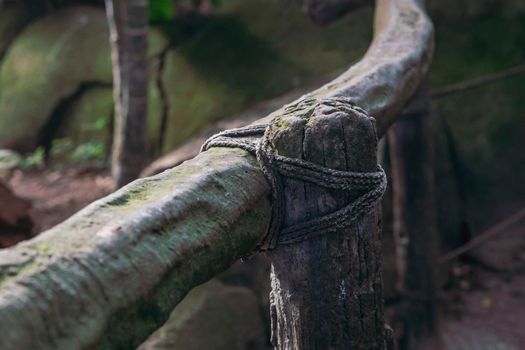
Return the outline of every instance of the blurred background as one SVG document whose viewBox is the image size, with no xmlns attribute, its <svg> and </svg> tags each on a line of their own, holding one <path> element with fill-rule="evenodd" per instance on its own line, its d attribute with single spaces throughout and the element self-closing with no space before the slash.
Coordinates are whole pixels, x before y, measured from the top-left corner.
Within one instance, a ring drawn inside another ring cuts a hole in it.
<svg viewBox="0 0 525 350">
<path fill-rule="evenodd" d="M 339 75 L 364 54 L 372 38 L 373 6 L 365 6 L 321 26 L 310 19 L 301 1 L 261 0 L 150 0 L 148 15 L 148 102 L 142 175 L 152 175 L 194 156 L 202 142 L 217 130 L 247 124 Z M 104 1 L 46 0 L 5 0 L 0 2 L 0 248 L 6 248 L 52 227 L 92 201 L 111 192 L 116 187 L 109 171 L 115 122 L 111 52 Z M 435 26 L 436 49 L 424 91 L 431 99 L 432 113 L 439 116 L 443 148 L 436 147 L 436 175 L 438 220 L 444 236 L 441 253 L 460 247 L 510 218 L 525 207 L 525 2 L 521 0 L 427 0 L 427 8 Z M 493 237 L 439 267 L 438 321 L 418 345 L 428 349 L 524 349 L 525 337 L 519 326 L 525 319 L 525 222 L 519 214 L 512 224 L 502 226 Z M 194 290 L 175 311 L 166 329 L 154 335 L 142 347 L 152 349 L 268 349 L 268 265 L 261 257 L 237 265 L 220 277 Z M 391 208 L 388 194 L 384 206 L 385 293 L 387 313 L 402 348 L 414 347 L 402 336 L 409 333 L 399 316 L 403 297 L 396 288 L 395 260 Z M 387 142 L 381 152 L 388 170 L 389 148 Z"/>
</svg>

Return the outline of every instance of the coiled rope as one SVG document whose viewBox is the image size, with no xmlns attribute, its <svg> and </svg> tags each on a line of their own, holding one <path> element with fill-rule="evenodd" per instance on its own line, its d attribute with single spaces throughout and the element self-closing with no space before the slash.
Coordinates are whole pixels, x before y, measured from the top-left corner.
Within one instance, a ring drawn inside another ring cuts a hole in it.
<svg viewBox="0 0 525 350">
<path fill-rule="evenodd" d="M 378 164 L 376 172 L 362 172 L 342 171 L 324 167 L 301 159 L 285 157 L 277 154 L 275 148 L 271 142 L 269 125 L 261 124 L 232 129 L 221 132 L 209 138 L 202 146 L 201 152 L 205 151 L 212 147 L 230 147 L 243 149 L 256 156 L 260 166 L 271 187 L 272 203 L 272 214 L 269 229 L 258 246 L 259 250 L 267 250 L 272 249 L 281 244 L 290 244 L 303 241 L 314 236 L 331 232 L 347 227 L 373 208 L 385 192 L 387 182 L 384 170 Z M 305 181 L 329 189 L 337 189 L 346 191 L 355 190 L 366 191 L 353 201 L 342 208 L 323 216 L 288 226 L 282 228 L 285 211 L 285 202 L 283 184 L 283 177 Z M 319 100 L 310 98 L 304 99 L 295 104 L 285 107 L 284 114 L 299 113 L 309 116 L 317 106 L 324 105 L 348 113 L 357 112 L 366 114 L 366 112 L 358 107 L 347 98 L 335 97 Z"/>
</svg>

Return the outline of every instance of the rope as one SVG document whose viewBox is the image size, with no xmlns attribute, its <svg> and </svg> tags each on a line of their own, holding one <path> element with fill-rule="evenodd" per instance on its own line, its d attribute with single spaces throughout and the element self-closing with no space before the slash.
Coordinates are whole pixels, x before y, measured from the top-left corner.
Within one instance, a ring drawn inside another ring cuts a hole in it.
<svg viewBox="0 0 525 350">
<path fill-rule="evenodd" d="M 360 217 L 371 210 L 381 198 L 386 189 L 386 176 L 383 169 L 378 165 L 375 172 L 362 172 L 342 171 L 324 167 L 301 159 L 284 157 L 276 153 L 275 149 L 270 140 L 270 129 L 267 125 L 261 124 L 232 129 L 221 132 L 208 139 L 201 148 L 201 153 L 213 147 L 230 147 L 243 149 L 256 156 L 262 170 L 271 187 L 272 203 L 272 212 L 269 229 L 258 246 L 259 250 L 269 250 L 280 244 L 290 244 L 297 243 L 318 235 L 336 231 L 348 227 Z M 283 177 L 305 181 L 329 189 L 336 189 L 345 191 L 358 190 L 366 191 L 352 202 L 340 209 L 326 215 L 282 228 L 285 211 L 285 204 L 283 184 Z M 366 115 L 365 111 L 356 106 L 347 98 L 336 97 L 327 99 L 318 100 L 310 98 L 304 99 L 295 104 L 285 107 L 284 114 L 300 113 L 302 115 L 310 115 L 317 106 L 324 105 L 346 113 L 358 112 Z"/>
</svg>

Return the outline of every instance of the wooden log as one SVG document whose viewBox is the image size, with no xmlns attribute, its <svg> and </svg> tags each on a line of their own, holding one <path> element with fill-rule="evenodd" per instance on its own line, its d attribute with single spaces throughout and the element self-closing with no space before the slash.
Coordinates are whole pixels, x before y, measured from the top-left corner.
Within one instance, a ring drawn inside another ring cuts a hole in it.
<svg viewBox="0 0 525 350">
<path fill-rule="evenodd" d="M 123 349 L 134 348 L 165 321 L 174 307 L 188 291 L 226 269 L 253 249 L 263 233 L 270 214 L 267 183 L 255 159 L 242 149 L 213 149 L 178 167 L 153 177 L 136 181 L 113 194 L 92 204 L 63 223 L 31 240 L 8 249 L 0 250 L 0 346 L 1 350 L 18 349 Z"/>
<path fill-rule="evenodd" d="M 387 338 L 383 315 L 379 211 L 376 207 L 348 228 L 324 234 L 290 245 L 282 245 L 270 253 L 272 290 L 271 297 L 272 341 L 276 349 L 387 349 Z M 321 166 L 343 171 L 374 172 L 377 166 L 377 142 L 375 128 L 375 120 L 362 113 L 343 111 L 318 104 L 312 115 L 290 115 L 277 119 L 272 124 L 271 139 L 279 155 L 307 160 Z M 284 179 L 284 189 L 286 201 L 285 227 L 336 211 L 363 194 L 358 190 L 346 191 L 324 189 L 318 186 L 291 179 Z"/>
<path fill-rule="evenodd" d="M 437 259 L 440 253 L 440 239 L 436 216 L 437 212 L 435 205 L 434 159 L 435 133 L 437 126 L 433 117 L 428 95 L 424 92 L 404 113 L 392 128 L 388 135 L 392 174 L 394 229 L 396 247 L 398 280 L 397 287 L 401 295 L 401 304 L 398 309 L 398 320 L 403 333 L 399 335 L 401 348 L 418 349 L 418 341 L 433 334 L 435 330 L 437 321 L 436 306 L 436 296 L 439 288 Z"/>
<path fill-rule="evenodd" d="M 374 36 L 373 41 L 364 57 L 345 72 L 331 82 L 302 97 L 319 98 L 331 96 L 343 96 L 349 98 L 375 118 L 378 138 L 382 137 L 388 129 L 398 118 L 405 104 L 418 88 L 430 65 L 434 47 L 432 23 L 423 9 L 422 1 L 416 0 L 377 0 L 374 21 Z M 274 117 L 283 113 L 281 108 L 258 122 L 268 122 Z"/>
<path fill-rule="evenodd" d="M 131 348 L 141 343 L 151 331 L 165 322 L 171 310 L 192 287 L 209 279 L 252 250 L 269 220 L 268 186 L 254 157 L 241 150 L 216 148 L 205 152 L 176 168 L 153 177 L 136 181 L 113 194 L 94 203 L 65 222 L 31 240 L 0 252 L 0 349 L 40 349 Z M 348 96 L 377 119 L 378 136 L 383 135 L 424 75 L 429 65 L 432 51 L 432 25 L 417 0 L 382 0 L 377 3 L 375 36 L 371 48 L 360 62 L 329 85 L 312 93 L 312 97 Z M 267 118 L 283 113 L 279 111 Z"/>
<path fill-rule="evenodd" d="M 276 98 L 261 102 L 242 112 L 214 123 L 191 138 L 176 149 L 166 154 L 155 160 L 142 171 L 141 177 L 151 176 L 178 165 L 185 161 L 195 157 L 200 151 L 202 144 L 209 138 L 215 134 L 222 131 L 233 128 L 239 128 L 253 123 L 271 113 L 285 104 L 300 97 L 305 93 L 312 90 L 315 87 L 307 86 L 290 92 Z M 323 78 L 324 82 L 329 81 Z M 319 82 L 315 86 L 319 86 Z"/>
</svg>

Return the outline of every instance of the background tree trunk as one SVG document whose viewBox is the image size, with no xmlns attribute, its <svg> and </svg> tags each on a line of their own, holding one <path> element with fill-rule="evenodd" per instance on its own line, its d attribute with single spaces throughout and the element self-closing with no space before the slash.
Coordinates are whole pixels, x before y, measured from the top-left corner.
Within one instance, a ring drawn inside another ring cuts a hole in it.
<svg viewBox="0 0 525 350">
<path fill-rule="evenodd" d="M 395 333 L 400 336 L 400 349 L 418 349 L 418 341 L 432 334 L 436 327 L 436 295 L 439 287 L 437 258 L 440 251 L 440 239 L 436 216 L 434 176 L 435 132 L 436 125 L 432 116 L 432 109 L 428 95 L 423 90 L 403 113 L 402 117 L 392 128 L 388 135 L 392 173 L 394 232 L 396 243 L 396 254 L 398 277 L 397 287 L 402 297 L 398 315 L 398 324 L 403 331 Z"/>
<path fill-rule="evenodd" d="M 106 0 L 106 9 L 109 23 L 112 53 L 115 108 L 115 117 L 114 138 L 112 156 L 112 172 L 117 188 L 122 186 L 135 179 L 139 175 L 145 160 L 147 119 L 148 76 L 147 53 L 148 0 Z"/>
</svg>

